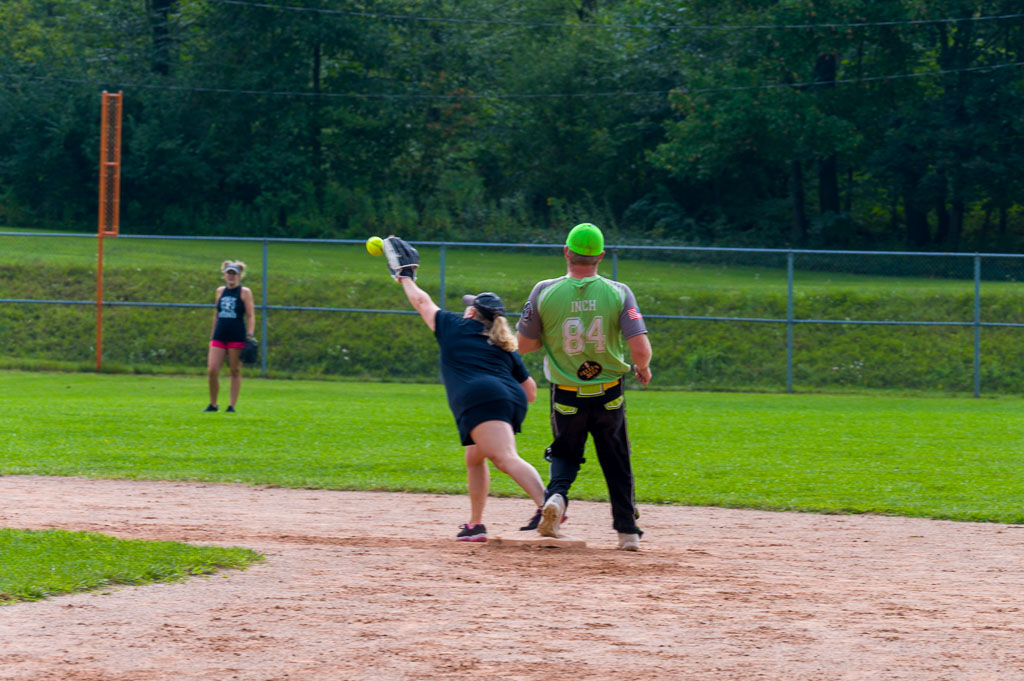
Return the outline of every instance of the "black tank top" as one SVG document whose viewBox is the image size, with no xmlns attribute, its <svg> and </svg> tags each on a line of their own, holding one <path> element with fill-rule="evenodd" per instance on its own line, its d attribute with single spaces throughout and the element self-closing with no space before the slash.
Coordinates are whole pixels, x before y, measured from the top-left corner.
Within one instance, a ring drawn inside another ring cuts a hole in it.
<svg viewBox="0 0 1024 681">
<path fill-rule="evenodd" d="M 241 298 L 242 287 L 238 286 L 234 288 L 225 287 L 217 302 L 217 319 L 213 339 L 225 342 L 244 342 L 246 337 L 245 316 L 245 305 Z"/>
</svg>

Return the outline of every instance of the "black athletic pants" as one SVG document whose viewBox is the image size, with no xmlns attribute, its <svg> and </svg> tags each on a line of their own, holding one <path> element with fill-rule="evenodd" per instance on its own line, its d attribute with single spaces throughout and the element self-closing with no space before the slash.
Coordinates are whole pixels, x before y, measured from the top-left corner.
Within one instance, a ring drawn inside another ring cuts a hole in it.
<svg viewBox="0 0 1024 681">
<path fill-rule="evenodd" d="M 609 492 L 614 529 L 619 532 L 642 534 L 636 523 L 639 514 L 636 508 L 634 482 L 630 458 L 630 448 L 627 431 L 623 387 L 621 380 L 617 385 L 596 396 L 583 396 L 572 390 L 551 386 L 551 421 L 554 440 L 546 451 L 545 457 L 550 463 L 550 480 L 545 493 L 546 499 L 555 494 L 561 494 L 568 503 L 570 487 L 575 481 L 584 459 L 584 448 L 589 434 L 593 436 L 595 449 Z"/>
</svg>

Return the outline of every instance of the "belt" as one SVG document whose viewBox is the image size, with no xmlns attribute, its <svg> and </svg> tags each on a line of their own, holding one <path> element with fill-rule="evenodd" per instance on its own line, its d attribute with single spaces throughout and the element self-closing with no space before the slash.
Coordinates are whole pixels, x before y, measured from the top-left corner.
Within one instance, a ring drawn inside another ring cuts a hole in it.
<svg viewBox="0 0 1024 681">
<path fill-rule="evenodd" d="M 620 384 L 621 379 L 617 379 L 611 382 L 578 386 L 557 384 L 557 389 L 575 392 L 581 396 L 594 396 L 603 394 L 606 391 Z"/>
</svg>

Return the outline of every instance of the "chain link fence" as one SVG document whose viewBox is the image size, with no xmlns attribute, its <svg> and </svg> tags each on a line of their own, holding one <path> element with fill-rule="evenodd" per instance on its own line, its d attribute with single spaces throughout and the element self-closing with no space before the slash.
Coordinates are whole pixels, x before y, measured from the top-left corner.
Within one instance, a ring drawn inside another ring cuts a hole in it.
<svg viewBox="0 0 1024 681">
<path fill-rule="evenodd" d="M 1024 256 L 992 253 L 869 252 L 608 245 L 600 273 L 631 285 L 647 321 L 654 350 L 655 385 L 688 389 L 783 391 L 886 389 L 970 393 L 1016 393 L 1024 389 L 1023 308 L 1017 285 L 1024 277 Z M 173 371 L 203 366 L 221 260 L 240 259 L 249 263 L 244 284 L 253 289 L 261 347 L 260 374 L 273 377 L 309 376 L 388 380 L 437 380 L 436 349 L 397 287 L 385 276 L 383 262 L 366 255 L 362 241 L 126 235 L 105 240 L 103 353 L 110 370 Z M 58 366 L 88 362 L 95 347 L 95 235 L 55 233 L 0 232 L 0 335 L 8 340 L 6 366 Z M 414 242 L 423 257 L 420 282 L 446 309 L 458 309 L 462 293 L 495 290 L 504 298 L 513 322 L 535 281 L 565 274 L 560 244 Z M 539 357 L 530 355 L 527 364 L 539 376 Z"/>
</svg>

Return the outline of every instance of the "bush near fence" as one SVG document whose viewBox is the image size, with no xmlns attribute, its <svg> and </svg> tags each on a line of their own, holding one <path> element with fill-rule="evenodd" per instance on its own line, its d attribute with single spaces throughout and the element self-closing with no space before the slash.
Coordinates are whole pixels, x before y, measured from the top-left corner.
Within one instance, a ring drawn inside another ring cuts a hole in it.
<svg viewBox="0 0 1024 681">
<path fill-rule="evenodd" d="M 777 290 L 689 290 L 685 281 L 648 284 L 636 288 L 655 352 L 655 386 L 660 388 L 778 391 L 785 389 L 786 329 L 785 324 L 661 319 L 656 314 L 766 318 L 785 318 L 786 294 Z M 967 393 L 973 388 L 973 329 L 968 327 L 797 324 L 794 333 L 794 387 L 798 390 L 892 389 Z M 270 377 L 311 377 L 387 381 L 438 381 L 437 351 L 430 333 L 416 315 L 270 310 L 268 320 L 267 358 Z M 214 287 L 196 284 L 197 277 L 172 269 L 109 268 L 104 277 L 109 300 L 209 303 L 208 309 L 109 307 L 104 309 L 104 369 L 108 371 L 204 373 Z M 0 366 L 7 368 L 91 369 L 95 363 L 95 307 L 91 305 L 0 303 Z M 795 318 L 899 320 L 971 320 L 973 313 L 972 293 L 868 292 L 841 288 L 794 295 Z M 387 277 L 341 276 L 315 278 L 278 276 L 273 279 L 274 302 L 279 304 L 409 310 L 397 286 Z M 34 263 L 0 265 L 0 297 L 88 300 L 95 295 L 94 273 L 84 267 Z M 1024 393 L 1024 328 L 982 328 L 982 393 Z M 1024 299 L 1007 290 L 985 294 L 985 314 L 996 320 L 1024 320 Z M 529 282 L 511 281 L 501 289 L 510 309 L 517 309 L 529 292 Z M 542 376 L 539 352 L 525 358 L 537 377 Z M 252 277 L 245 282 L 260 302 L 260 282 Z M 422 283 L 436 296 L 436 284 Z"/>
</svg>

